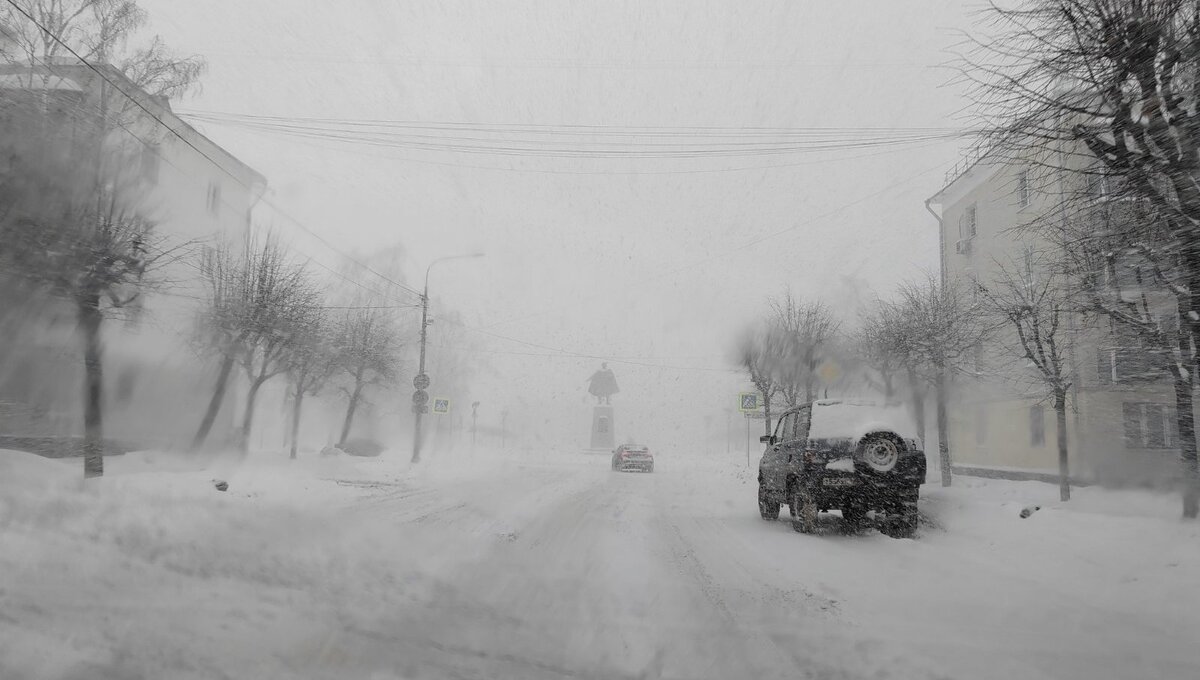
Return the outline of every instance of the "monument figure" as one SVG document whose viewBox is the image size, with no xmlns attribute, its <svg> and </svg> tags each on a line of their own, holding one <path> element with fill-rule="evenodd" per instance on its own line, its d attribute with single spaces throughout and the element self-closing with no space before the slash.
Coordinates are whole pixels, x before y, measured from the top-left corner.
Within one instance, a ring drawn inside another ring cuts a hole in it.
<svg viewBox="0 0 1200 680">
<path fill-rule="evenodd" d="M 611 396 L 619 392 L 614 373 L 607 367 L 607 363 L 602 363 L 601 369 L 597 371 L 588 379 L 589 385 L 588 391 L 591 395 L 595 396 L 597 400 L 596 404 L 611 404 Z"/>
</svg>

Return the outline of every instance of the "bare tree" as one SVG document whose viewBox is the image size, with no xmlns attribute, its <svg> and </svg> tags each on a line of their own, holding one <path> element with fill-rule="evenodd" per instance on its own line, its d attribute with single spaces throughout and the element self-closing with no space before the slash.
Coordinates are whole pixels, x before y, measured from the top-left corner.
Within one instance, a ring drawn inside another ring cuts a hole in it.
<svg viewBox="0 0 1200 680">
<path fill-rule="evenodd" d="M 0 262 L 28 282 L 74 306 L 85 369 L 84 398 L 84 472 L 86 477 L 103 475 L 103 360 L 102 327 L 105 318 L 129 311 L 152 286 L 146 274 L 174 254 L 160 247 L 154 233 L 154 225 L 133 204 L 124 185 L 114 184 L 98 193 L 90 173 L 72 172 L 68 167 L 56 166 L 49 177 L 27 163 L 25 180 L 15 192 L 10 184 L 0 201 Z"/>
<path fill-rule="evenodd" d="M 1200 290 L 1200 88 L 1196 88 L 1196 73 L 1200 72 L 1200 3 L 1195 0 L 1027 0 L 1007 9 L 993 5 L 983 14 L 985 38 L 975 39 L 962 64 L 965 77 L 973 84 L 977 110 L 993 133 L 986 139 L 994 154 L 1002 152 L 1048 171 L 1047 176 L 1078 172 L 1107 185 L 1110 198 L 1127 198 L 1142 205 L 1160 238 L 1141 254 L 1175 283 L 1164 287 L 1173 295 L 1180 348 L 1188 348 L 1176 373 L 1176 408 L 1181 441 L 1184 516 L 1195 518 L 1200 511 L 1200 474 L 1191 402 L 1196 360 L 1195 339 L 1200 329 L 1200 314 L 1195 291 Z M 1095 310 L 1139 335 L 1150 332 L 1140 315 L 1123 314 L 1118 305 Z M 1085 192 L 1064 191 L 1060 197 L 1067 219 L 1090 208 Z M 1104 225 L 1108 230 L 1128 231 L 1121 240 L 1138 245 L 1147 228 L 1145 220 Z"/>
<path fill-rule="evenodd" d="M 240 246 L 221 242 L 203 252 L 200 269 L 206 286 L 205 303 L 197 318 L 197 337 L 202 352 L 218 357 L 219 364 L 213 392 L 193 441 L 193 448 L 202 446 L 210 433 L 226 394 L 233 367 L 245 358 L 252 345 L 257 346 L 274 333 L 273 327 L 279 324 L 292 295 L 306 284 L 303 271 L 290 262 L 284 248 L 272 234 L 261 237 L 250 230 Z M 272 346 L 273 354 L 283 352 L 284 345 Z"/>
<path fill-rule="evenodd" d="M 115 66 L 136 88 L 154 96 L 175 97 L 190 89 L 204 72 L 205 64 L 201 58 L 194 56 L 183 58 L 172 55 L 157 35 L 141 46 L 131 46 L 149 18 L 147 14 L 134 0 L 19 0 L 19 8 L 0 2 L 0 30 L 8 40 L 0 41 L 0 60 L 30 64 L 58 64 L 65 58 L 72 59 L 67 47 L 89 62 Z M 117 115 L 136 106 L 119 93 L 107 93 L 111 96 L 109 110 Z M 44 79 L 52 76 L 44 72 L 39 76 Z M 31 72 L 30 78 L 40 77 Z"/>
<path fill-rule="evenodd" d="M 368 389 L 377 386 L 389 386 L 395 383 L 399 375 L 401 347 L 393 314 L 365 303 L 347 311 L 338 328 L 337 351 L 339 356 L 338 367 L 348 379 L 350 386 L 344 389 L 348 399 L 347 408 L 337 445 L 343 446 L 350 434 L 355 414 Z"/>
<path fill-rule="evenodd" d="M 797 298 L 788 290 L 780 297 L 769 300 L 771 312 L 769 337 L 774 356 L 775 381 L 788 408 L 800 404 L 802 394 L 805 404 L 817 397 L 815 388 L 819 380 L 817 372 L 821 363 L 832 356 L 832 343 L 840 328 L 840 323 L 827 306 L 820 302 L 807 302 Z"/>
<path fill-rule="evenodd" d="M 977 286 L 986 308 L 1008 331 L 1002 344 L 1010 355 L 1026 365 L 1006 372 L 1006 376 L 1024 387 L 1032 387 L 1044 399 L 1051 401 L 1056 415 L 1060 497 L 1064 502 L 1070 499 L 1067 417 L 1067 399 L 1074 380 L 1073 364 L 1071 360 L 1068 316 L 1073 308 L 1067 275 L 1060 271 L 1062 258 L 1052 258 L 1049 265 L 1035 266 L 1032 260 L 1025 263 L 1023 271 L 1014 266 L 1001 266 L 993 284 Z"/>
<path fill-rule="evenodd" d="M 951 459 L 948 441 L 948 420 L 947 415 L 948 381 L 952 374 L 965 370 L 976 347 L 987 333 L 980 322 L 978 304 L 972 296 L 952 284 L 942 284 L 931 274 L 923 281 L 907 283 L 900 288 L 896 311 L 905 322 L 902 346 L 906 357 L 924 370 L 924 377 L 934 386 L 936 401 L 936 414 L 939 442 L 939 457 L 943 487 L 951 485 Z"/>
<path fill-rule="evenodd" d="M 874 310 L 864 316 L 855 343 L 859 357 L 879 375 L 878 387 L 883 391 L 885 400 L 892 401 L 898 390 L 896 379 L 902 379 L 907 390 L 918 437 L 924 442 L 925 431 L 927 387 L 921 357 L 915 351 L 914 345 L 908 341 L 913 328 L 902 307 L 895 303 L 878 301 Z"/>
<path fill-rule="evenodd" d="M 205 249 L 202 254 L 200 268 L 206 287 L 206 298 L 197 318 L 197 343 L 202 354 L 213 354 L 219 358 L 216 384 L 192 444 L 193 449 L 201 447 L 207 439 L 228 389 L 228 382 L 235 364 L 253 325 L 249 317 L 255 310 L 253 293 L 257 290 L 247 284 L 255 278 L 248 268 L 257 261 L 249 257 L 241 259 L 227 243 L 219 243 L 215 246 Z"/>
<path fill-rule="evenodd" d="M 299 429 L 304 397 L 318 394 L 336 370 L 338 359 L 333 330 L 323 309 L 316 306 L 297 309 L 296 332 L 292 337 L 284 361 L 290 384 L 293 411 L 291 420 L 290 445 L 290 458 L 295 459 L 297 455 Z"/>
<path fill-rule="evenodd" d="M 258 391 L 268 380 L 287 371 L 289 353 L 302 338 L 306 322 L 321 303 L 304 267 L 293 263 L 275 236 L 267 234 L 261 238 L 251 230 L 240 247 L 222 243 L 205 251 L 201 261 L 201 270 L 207 287 L 205 304 L 197 317 L 197 336 L 201 350 L 218 358 L 219 364 L 213 392 L 193 441 L 193 449 L 202 446 L 209 434 L 222 405 L 235 363 L 243 366 L 250 384 L 238 440 L 239 448 L 246 450 Z"/>
<path fill-rule="evenodd" d="M 761 324 L 747 330 L 738 342 L 737 351 L 737 358 L 742 367 L 747 370 L 752 383 L 763 398 L 766 434 L 771 434 L 771 403 L 781 388 L 776 377 L 778 364 L 777 345 L 773 338 L 773 330 L 768 324 Z"/>
<path fill-rule="evenodd" d="M 257 397 L 262 386 L 271 379 L 289 370 L 289 357 L 304 338 L 305 326 L 311 317 L 313 308 L 320 305 L 319 295 L 311 283 L 305 267 L 290 262 L 279 252 L 277 243 L 274 252 L 269 252 L 273 246 L 264 245 L 264 262 L 252 270 L 257 274 L 250 284 L 256 288 L 255 297 L 260 303 L 238 357 L 249 383 L 239 437 L 239 448 L 244 455 L 248 450 Z"/>
</svg>

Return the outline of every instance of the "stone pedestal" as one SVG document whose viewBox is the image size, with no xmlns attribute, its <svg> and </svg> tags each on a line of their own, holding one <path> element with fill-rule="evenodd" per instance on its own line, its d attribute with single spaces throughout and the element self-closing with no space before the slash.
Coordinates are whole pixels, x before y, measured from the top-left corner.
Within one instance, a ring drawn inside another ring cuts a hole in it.
<svg viewBox="0 0 1200 680">
<path fill-rule="evenodd" d="M 615 446 L 615 424 L 612 406 L 598 405 L 593 408 L 593 413 L 590 443 L 590 449 L 612 450 Z"/>
</svg>

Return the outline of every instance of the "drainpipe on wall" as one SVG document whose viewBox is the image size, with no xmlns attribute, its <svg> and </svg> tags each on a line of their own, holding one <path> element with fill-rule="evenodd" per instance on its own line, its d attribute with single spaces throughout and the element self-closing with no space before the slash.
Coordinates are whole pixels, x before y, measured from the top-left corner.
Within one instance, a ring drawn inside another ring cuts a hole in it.
<svg viewBox="0 0 1200 680">
<path fill-rule="evenodd" d="M 937 221 L 939 228 L 939 269 L 940 283 L 945 286 L 946 280 L 946 250 L 945 243 L 944 226 L 942 218 L 937 212 L 932 209 L 931 204 L 933 197 L 924 201 L 925 208 Z"/>
<path fill-rule="evenodd" d="M 942 216 L 931 208 L 931 203 L 934 197 L 924 200 L 925 209 L 937 220 L 939 231 L 939 285 L 946 286 L 946 254 L 944 226 Z M 922 413 L 927 413 L 924 403 L 922 407 Z M 928 450 L 928 445 L 924 441 L 923 443 Z M 944 479 L 947 472 L 942 472 Z M 947 439 L 949 439 L 949 433 L 947 430 Z M 939 449 L 942 444 L 939 440 Z M 939 406 L 942 402 L 938 400 Z M 939 437 L 942 435 L 938 432 Z"/>
</svg>

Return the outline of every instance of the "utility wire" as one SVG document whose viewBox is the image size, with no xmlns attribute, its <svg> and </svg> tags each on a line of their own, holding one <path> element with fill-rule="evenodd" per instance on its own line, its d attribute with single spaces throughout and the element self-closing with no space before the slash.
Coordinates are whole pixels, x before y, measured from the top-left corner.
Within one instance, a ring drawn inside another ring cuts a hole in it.
<svg viewBox="0 0 1200 680">
<path fill-rule="evenodd" d="M 432 132 L 394 132 L 378 129 L 347 127 L 343 125 L 308 125 L 292 123 L 282 119 L 273 121 L 189 115 L 196 120 L 254 130 L 307 138 L 322 139 L 374 146 L 457 153 L 560 158 L 587 158 L 682 159 L 720 157 L 743 157 L 879 148 L 961 138 L 966 133 L 954 130 L 846 129 L 779 141 L 745 141 L 732 132 L 702 141 L 672 139 L 650 129 L 619 132 L 627 141 L 593 139 L 600 133 L 567 133 L 574 138 L 562 141 L 544 136 L 564 131 L 536 131 L 530 126 L 517 126 L 509 130 L 502 128 L 468 128 L 469 135 L 458 134 L 459 128 L 433 127 Z"/>
</svg>

